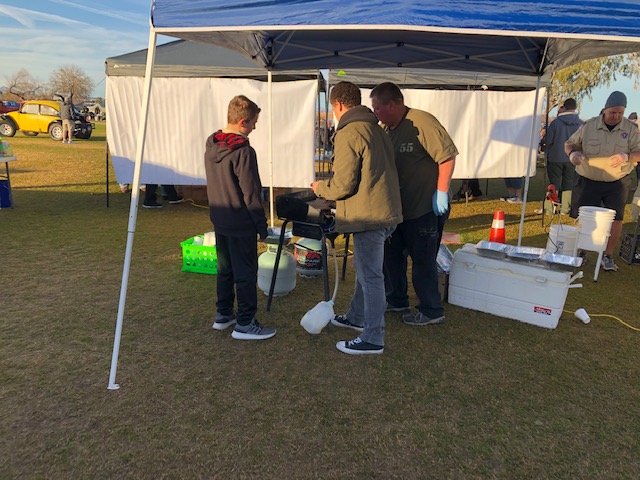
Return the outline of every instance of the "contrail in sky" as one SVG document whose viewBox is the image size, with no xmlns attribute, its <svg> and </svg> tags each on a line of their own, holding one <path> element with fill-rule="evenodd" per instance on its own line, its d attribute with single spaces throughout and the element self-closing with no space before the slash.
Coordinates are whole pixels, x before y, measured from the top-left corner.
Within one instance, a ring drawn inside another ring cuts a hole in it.
<svg viewBox="0 0 640 480">
<path fill-rule="evenodd" d="M 98 9 L 81 4 L 65 0 L 47 0 L 51 2 L 64 5 L 69 6 L 87 11 L 93 13 L 113 18 L 127 22 L 139 25 L 148 26 L 148 19 L 142 20 L 133 19 L 127 16 Z"/>
</svg>

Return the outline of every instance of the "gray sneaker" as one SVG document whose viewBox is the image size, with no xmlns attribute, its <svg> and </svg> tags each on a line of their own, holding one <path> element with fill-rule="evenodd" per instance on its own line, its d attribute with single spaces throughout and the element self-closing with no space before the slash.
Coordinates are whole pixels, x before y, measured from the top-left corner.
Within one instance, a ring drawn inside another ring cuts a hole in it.
<svg viewBox="0 0 640 480">
<path fill-rule="evenodd" d="M 411 308 L 408 305 L 403 307 L 397 306 L 395 306 L 387 302 L 385 311 L 388 312 L 403 312 L 408 310 Z"/>
<path fill-rule="evenodd" d="M 236 324 L 236 315 L 234 314 L 226 316 L 216 312 L 215 320 L 212 326 L 213 329 L 221 331 L 224 330 L 233 325 Z"/>
<path fill-rule="evenodd" d="M 276 333 L 275 329 L 263 326 L 254 318 L 249 325 L 242 325 L 236 324 L 231 336 L 235 339 L 244 340 L 264 340 L 273 337 Z"/>
<path fill-rule="evenodd" d="M 444 315 L 434 318 L 429 318 L 419 311 L 415 311 L 403 315 L 402 317 L 403 323 L 410 325 L 416 325 L 420 326 L 440 324 L 444 323 L 445 319 Z"/>
<path fill-rule="evenodd" d="M 618 271 L 619 268 L 615 263 L 612 256 L 608 255 L 604 255 L 602 258 L 601 265 L 602 269 L 608 271 Z"/>
</svg>

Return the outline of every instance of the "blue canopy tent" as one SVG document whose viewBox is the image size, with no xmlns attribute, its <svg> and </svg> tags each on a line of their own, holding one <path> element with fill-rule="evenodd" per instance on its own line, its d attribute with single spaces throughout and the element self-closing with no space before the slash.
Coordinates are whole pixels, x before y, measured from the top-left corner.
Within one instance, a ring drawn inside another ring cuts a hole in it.
<svg viewBox="0 0 640 480">
<path fill-rule="evenodd" d="M 542 75 L 587 59 L 617 54 L 640 51 L 640 11 L 636 0 L 490 0 L 432 0 L 428 2 L 409 0 L 319 0 L 304 2 L 297 0 L 242 1 L 184 0 L 153 0 L 151 7 L 151 22 L 141 117 L 146 119 L 139 126 L 126 252 L 108 389 L 118 389 L 115 379 L 138 202 L 140 175 L 157 35 L 161 34 L 194 41 L 216 44 L 236 51 L 266 68 L 269 78 L 273 71 L 302 69 L 381 68 L 446 69 L 537 77 L 538 88 Z M 272 109 L 269 101 L 267 117 Z"/>
</svg>

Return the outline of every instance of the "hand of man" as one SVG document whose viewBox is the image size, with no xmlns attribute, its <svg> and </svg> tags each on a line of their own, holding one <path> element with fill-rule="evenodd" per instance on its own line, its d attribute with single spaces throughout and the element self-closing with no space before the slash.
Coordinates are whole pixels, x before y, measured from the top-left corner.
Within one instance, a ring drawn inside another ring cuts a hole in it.
<svg viewBox="0 0 640 480">
<path fill-rule="evenodd" d="M 615 154 L 610 157 L 610 166 L 614 168 L 615 168 L 621 165 L 628 163 L 629 159 L 629 155 L 625 153 L 617 153 L 619 154 Z"/>
<path fill-rule="evenodd" d="M 320 181 L 314 181 L 311 185 L 313 192 L 316 193 L 317 187 L 317 186 Z"/>
<path fill-rule="evenodd" d="M 432 209 L 436 216 L 442 216 L 448 211 L 449 207 L 449 198 L 448 191 L 444 191 L 436 190 L 432 198 Z"/>
<path fill-rule="evenodd" d="M 572 164 L 576 166 L 581 165 L 585 158 L 583 154 L 578 151 L 574 151 L 570 153 L 569 159 Z"/>
</svg>

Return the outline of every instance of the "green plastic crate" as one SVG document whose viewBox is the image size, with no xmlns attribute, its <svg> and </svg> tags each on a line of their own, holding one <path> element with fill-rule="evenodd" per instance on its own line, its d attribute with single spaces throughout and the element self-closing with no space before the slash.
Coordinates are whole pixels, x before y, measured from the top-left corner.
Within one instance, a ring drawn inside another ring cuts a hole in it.
<svg viewBox="0 0 640 480">
<path fill-rule="evenodd" d="M 193 245 L 194 237 L 192 237 L 180 243 L 182 250 L 183 263 L 182 267 L 182 271 L 209 274 L 217 274 L 217 254 L 216 247 L 214 246 Z"/>
</svg>

